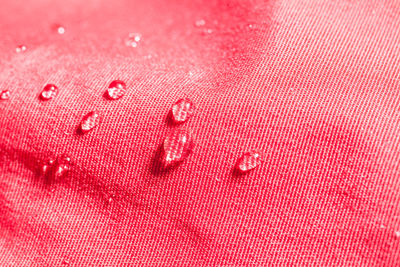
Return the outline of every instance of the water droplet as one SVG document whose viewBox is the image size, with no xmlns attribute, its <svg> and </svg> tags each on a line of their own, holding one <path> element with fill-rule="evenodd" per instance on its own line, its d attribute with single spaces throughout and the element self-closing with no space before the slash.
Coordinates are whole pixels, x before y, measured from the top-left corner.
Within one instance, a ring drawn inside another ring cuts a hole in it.
<svg viewBox="0 0 400 267">
<path fill-rule="evenodd" d="M 199 27 L 204 26 L 206 22 L 204 21 L 206 20 L 201 19 L 199 21 L 198 19 L 195 23 L 195 26 Z"/>
<path fill-rule="evenodd" d="M 49 158 L 47 161 L 40 166 L 40 170 L 41 174 L 45 176 L 49 174 L 51 171 L 56 161 L 57 160 L 53 158 Z"/>
<path fill-rule="evenodd" d="M 10 91 L 8 90 L 4 90 L 2 91 L 1 91 L 0 95 L 0 99 L 2 100 L 6 100 L 10 98 Z"/>
<path fill-rule="evenodd" d="M 395 233 L 396 237 L 400 238 L 400 231 L 395 231 Z"/>
<path fill-rule="evenodd" d="M 80 128 L 83 133 L 89 132 L 91 130 L 99 123 L 99 115 L 97 112 L 93 111 L 91 111 L 84 117 L 81 123 Z"/>
<path fill-rule="evenodd" d="M 242 157 L 238 160 L 237 165 L 237 169 L 242 172 L 246 172 L 251 170 L 257 167 L 261 162 L 261 155 L 259 152 L 255 151 L 250 151 L 252 152 L 248 152 L 244 153 Z"/>
<path fill-rule="evenodd" d="M 141 34 L 137 33 L 130 33 L 126 39 L 125 42 L 126 45 L 130 47 L 137 47 L 139 43 L 140 42 L 142 37 Z"/>
<path fill-rule="evenodd" d="M 65 33 L 65 31 L 66 31 L 64 26 L 60 24 L 53 24 L 51 27 L 52 30 L 58 34 L 60 34 L 61 35 Z"/>
<path fill-rule="evenodd" d="M 126 85 L 123 81 L 117 80 L 114 81 L 110 83 L 108 90 L 107 88 L 107 93 L 109 98 L 115 100 L 120 98 L 125 94 L 126 90 Z"/>
<path fill-rule="evenodd" d="M 193 146 L 193 142 L 191 137 L 188 131 L 179 129 L 170 133 L 165 139 L 163 145 L 163 149 L 162 162 L 166 168 L 167 167 L 174 165 L 184 160 L 190 153 Z"/>
<path fill-rule="evenodd" d="M 57 163 L 54 170 L 54 178 L 56 179 L 60 178 L 66 174 L 70 169 L 71 162 L 71 158 L 69 156 L 63 155 L 62 157 L 58 158 Z"/>
<path fill-rule="evenodd" d="M 63 26 L 59 25 L 57 28 L 57 33 L 60 34 L 64 34 L 65 32 L 65 28 Z"/>
<path fill-rule="evenodd" d="M 40 174 L 47 179 L 53 181 L 59 179 L 65 175 L 70 169 L 71 163 L 71 159 L 68 155 L 63 155 L 57 158 L 51 157 L 45 162 L 40 165 Z"/>
<path fill-rule="evenodd" d="M 26 51 L 27 47 L 24 45 L 20 45 L 16 47 L 16 52 L 19 53 Z"/>
<path fill-rule="evenodd" d="M 206 29 L 202 30 L 202 34 L 205 35 L 212 34 L 214 32 L 213 29 L 207 28 L 209 29 Z"/>
<path fill-rule="evenodd" d="M 58 89 L 57 86 L 56 86 L 52 84 L 47 84 L 43 89 L 40 95 L 40 98 L 43 100 L 49 100 L 54 98 L 57 94 Z"/>
<path fill-rule="evenodd" d="M 179 99 L 172 107 L 172 114 L 173 118 L 176 123 L 180 123 L 184 122 L 189 119 L 192 115 L 194 111 L 194 104 L 188 99 Z"/>
</svg>

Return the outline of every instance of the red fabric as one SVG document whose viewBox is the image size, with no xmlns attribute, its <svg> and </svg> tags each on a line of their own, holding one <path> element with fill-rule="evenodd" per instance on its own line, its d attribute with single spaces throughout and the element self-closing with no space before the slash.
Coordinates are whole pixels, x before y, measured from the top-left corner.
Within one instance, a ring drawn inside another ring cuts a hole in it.
<svg viewBox="0 0 400 267">
<path fill-rule="evenodd" d="M 0 90 L 11 90 L 10 99 L 0 103 L 0 266 L 82 266 L 155 265 L 184 266 L 343 265 L 400 266 L 399 73 L 400 14 L 398 1 L 248 0 L 177 1 L 158 0 L 20 1 L 4 0 L 0 12 Z M 174 127 L 192 130 L 195 145 L 190 156 L 178 166 L 167 170 L 160 168 L 157 159 L 163 139 Z M 64 154 L 70 155 L 73 165 L 67 175 L 57 180 L 47 179 L 37 172 L 39 163 Z M 171 123 L 167 115 L 173 103 L 182 98 L 190 98 L 197 107 L 189 122 L 177 126 Z M 250 173 L 239 175 L 232 169 L 242 154 L 255 148 L 265 154 L 264 163 Z M 84 135 L 76 130 L 83 117 L 94 109 L 102 116 L 99 125 Z M 103 96 L 111 81 L 119 79 L 127 84 L 127 92 L 120 100 L 112 101 Z M 39 94 L 47 82 L 59 87 L 58 95 L 50 101 L 40 101 Z M 137 47 L 126 47 L 125 38 L 132 32 L 141 33 L 141 39 Z M 15 47 L 26 45 L 26 51 L 16 54 Z M 57 24 L 65 27 L 65 34 L 57 34 Z"/>
</svg>

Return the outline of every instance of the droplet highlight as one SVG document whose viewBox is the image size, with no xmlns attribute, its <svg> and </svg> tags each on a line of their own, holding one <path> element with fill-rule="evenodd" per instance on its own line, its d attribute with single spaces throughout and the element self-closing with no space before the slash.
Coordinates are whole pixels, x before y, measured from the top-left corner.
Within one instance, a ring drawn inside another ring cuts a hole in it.
<svg viewBox="0 0 400 267">
<path fill-rule="evenodd" d="M 129 47 L 137 47 L 142 38 L 141 34 L 139 33 L 130 33 L 126 39 L 125 41 L 125 45 Z"/>
<path fill-rule="evenodd" d="M 66 30 L 64 26 L 60 24 L 53 24 L 51 27 L 52 31 L 53 31 L 58 34 L 62 35 L 65 34 Z"/>
<path fill-rule="evenodd" d="M 50 157 L 47 161 L 41 164 L 40 169 L 40 174 L 44 177 L 49 181 L 55 181 L 65 176 L 70 169 L 71 167 L 71 159 L 68 155 L 63 155 L 57 158 Z"/>
<path fill-rule="evenodd" d="M 65 33 L 65 28 L 62 26 L 60 24 L 57 28 L 57 33 L 61 35 Z"/>
<path fill-rule="evenodd" d="M 3 100 L 8 100 L 10 98 L 10 94 L 11 94 L 9 90 L 5 90 L 1 91 L 0 95 L 0 99 Z"/>
<path fill-rule="evenodd" d="M 205 25 L 206 24 L 205 20 L 201 19 L 199 21 L 198 19 L 195 23 L 196 28 L 197 27 L 201 27 Z"/>
<path fill-rule="evenodd" d="M 58 157 L 57 163 L 54 170 L 54 178 L 57 179 L 61 178 L 62 177 L 67 174 L 67 173 L 70 169 L 71 163 L 71 158 L 68 156 L 64 155 L 59 158 Z"/>
<path fill-rule="evenodd" d="M 236 167 L 239 171 L 243 172 L 247 172 L 254 169 L 259 165 L 261 164 L 262 160 L 261 155 L 259 152 L 255 151 L 250 151 L 252 152 L 247 152 L 242 155 L 242 156 L 238 161 Z"/>
<path fill-rule="evenodd" d="M 180 99 L 173 105 L 171 110 L 173 119 L 175 123 L 182 123 L 188 120 L 193 114 L 194 110 L 194 106 L 193 102 L 188 99 Z"/>
<path fill-rule="evenodd" d="M 86 133 L 90 131 L 98 125 L 100 118 L 98 113 L 94 111 L 91 111 L 85 116 L 81 122 L 80 127 L 80 131 L 81 129 L 82 133 Z"/>
<path fill-rule="evenodd" d="M 27 50 L 27 47 L 24 45 L 20 45 L 16 47 L 16 52 L 19 53 L 23 52 Z"/>
<path fill-rule="evenodd" d="M 185 130 L 179 129 L 170 133 L 165 139 L 163 145 L 162 164 L 163 162 L 164 167 L 169 167 L 175 165 L 180 162 L 187 158 L 191 151 L 193 147 L 193 141 L 191 136 L 189 132 Z"/>
<path fill-rule="evenodd" d="M 56 161 L 57 160 L 53 158 L 49 158 L 47 161 L 42 164 L 41 163 L 40 169 L 40 173 L 45 176 L 49 174 L 51 171 Z"/>
<path fill-rule="evenodd" d="M 40 98 L 45 101 L 53 99 L 57 94 L 58 90 L 58 87 L 53 84 L 47 84 L 43 89 L 40 95 Z"/>
<path fill-rule="evenodd" d="M 107 95 L 109 99 L 116 100 L 120 98 L 125 95 L 126 89 L 126 84 L 122 81 L 118 80 L 114 80 L 116 81 L 111 82 L 108 89 L 107 90 Z"/>
</svg>

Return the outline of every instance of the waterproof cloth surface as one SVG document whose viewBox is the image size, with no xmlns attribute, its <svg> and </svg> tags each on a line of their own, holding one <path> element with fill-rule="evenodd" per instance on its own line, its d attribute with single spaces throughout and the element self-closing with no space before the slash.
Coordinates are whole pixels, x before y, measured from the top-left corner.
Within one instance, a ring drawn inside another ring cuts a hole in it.
<svg viewBox="0 0 400 267">
<path fill-rule="evenodd" d="M 270 265 L 325 266 L 400 266 L 400 171 L 399 167 L 400 7 L 399 1 L 295 0 L 168 0 L 62 0 L 2 0 L 0 11 L 0 91 L 9 90 L 9 99 L 0 101 L 0 266 L 266 266 Z M 165 170 L 159 165 L 160 150 L 166 135 L 178 129 L 191 131 L 194 145 L 192 151 L 181 164 Z M 177 125 L 172 122 L 169 113 L 172 105 L 181 98 L 189 98 L 196 105 L 193 115 L 187 122 Z M 263 153 L 263 162 L 252 171 L 239 175 L 233 168 L 245 151 L 258 150 Z M 69 169 L 56 179 L 54 175 L 43 175 L 44 164 L 63 155 L 70 156 Z M 107 99 L 104 94 L 112 80 L 123 80 L 127 86 L 126 94 L 118 100 Z M 77 131 L 82 118 L 91 111 L 98 111 L 100 121 L 94 129 L 86 133 Z M 44 101 L 38 97 L 46 84 L 55 84 L 59 91 L 53 99 Z"/>
</svg>

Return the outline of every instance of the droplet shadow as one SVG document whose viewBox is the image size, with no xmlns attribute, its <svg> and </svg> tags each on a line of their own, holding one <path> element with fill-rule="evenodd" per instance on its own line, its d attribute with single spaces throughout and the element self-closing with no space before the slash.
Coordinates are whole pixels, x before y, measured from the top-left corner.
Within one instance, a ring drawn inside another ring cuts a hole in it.
<svg viewBox="0 0 400 267">
<path fill-rule="evenodd" d="M 172 127 L 176 127 L 180 125 L 182 123 L 178 123 L 174 121 L 172 111 L 170 110 L 167 114 L 165 118 L 165 124 L 166 122 L 167 126 Z"/>
<path fill-rule="evenodd" d="M 182 162 L 178 162 L 169 166 L 165 166 L 163 162 L 162 163 L 162 158 L 164 153 L 163 146 L 161 143 L 157 148 L 152 158 L 150 166 L 150 170 L 153 175 L 157 176 L 161 176 L 165 174 L 169 173 L 178 167 Z"/>
<path fill-rule="evenodd" d="M 232 169 L 231 174 L 233 183 L 234 182 L 241 182 L 243 181 L 243 177 L 245 177 L 247 173 L 244 172 L 238 169 L 237 165 L 235 165 Z"/>
<path fill-rule="evenodd" d="M 103 96 L 104 99 L 108 100 L 112 100 L 112 99 L 109 95 L 107 91 L 108 90 L 104 91 Z"/>
<path fill-rule="evenodd" d="M 76 136 L 77 135 L 81 136 L 84 135 L 84 133 L 80 125 L 77 125 L 75 129 Z"/>
</svg>

